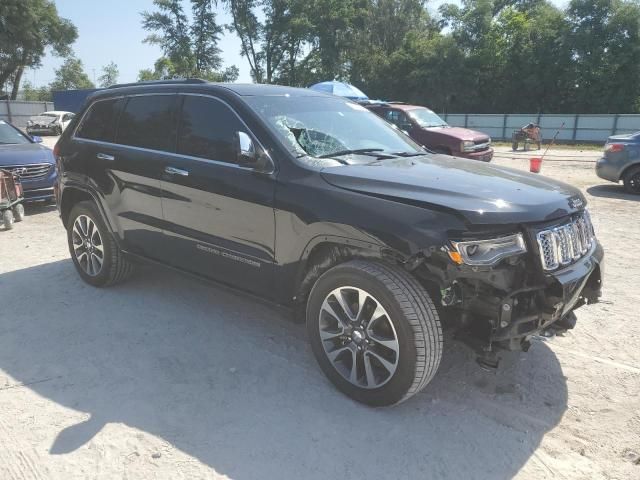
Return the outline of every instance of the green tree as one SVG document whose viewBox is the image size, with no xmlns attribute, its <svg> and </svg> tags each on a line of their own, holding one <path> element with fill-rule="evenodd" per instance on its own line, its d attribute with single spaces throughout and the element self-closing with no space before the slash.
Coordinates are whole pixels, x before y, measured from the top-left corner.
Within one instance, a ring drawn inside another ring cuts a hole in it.
<svg viewBox="0 0 640 480">
<path fill-rule="evenodd" d="M 308 2 L 300 0 L 226 0 L 226 4 L 232 18 L 232 23 L 227 29 L 235 32 L 241 43 L 241 53 L 248 61 L 252 78 L 258 83 L 285 83 L 294 85 L 298 83 L 298 69 L 304 49 L 305 42 L 310 35 L 311 24 L 307 15 L 309 11 Z"/>
<path fill-rule="evenodd" d="M 640 1 L 608 0 L 572 0 L 567 9 L 567 15 L 570 27 L 569 42 L 575 62 L 575 89 L 573 93 L 576 112 L 609 112 L 622 113 L 632 111 L 640 92 Z"/>
<path fill-rule="evenodd" d="M 27 80 L 23 83 L 22 92 L 22 96 L 25 101 L 52 101 L 52 97 L 51 90 L 46 86 L 36 88 Z"/>
<path fill-rule="evenodd" d="M 119 70 L 116 64 L 112 60 L 110 63 L 102 68 L 102 74 L 98 78 L 99 86 L 105 88 L 109 86 L 117 83 L 119 75 Z"/>
<path fill-rule="evenodd" d="M 56 76 L 54 80 L 50 85 L 50 90 L 88 89 L 94 88 L 94 84 L 90 80 L 88 76 L 84 71 L 81 60 L 74 57 L 68 57 L 60 68 L 55 71 Z"/>
<path fill-rule="evenodd" d="M 0 0 L 0 91 L 10 80 L 12 84 L 11 98 L 16 98 L 24 70 L 28 68 L 39 67 L 46 48 L 50 48 L 54 55 L 65 56 L 71 53 L 70 45 L 77 39 L 77 31 L 75 27 L 69 20 L 59 17 L 57 10 L 53 1 L 49 0 Z"/>
<path fill-rule="evenodd" d="M 213 10 L 213 0 L 192 0 L 192 7 L 193 21 L 190 27 L 190 36 L 192 43 L 192 52 L 195 62 L 195 68 L 196 72 L 208 72 L 220 70 L 222 64 L 221 50 L 217 45 L 224 28 L 216 23 L 216 16 Z"/>
<path fill-rule="evenodd" d="M 153 70 L 147 69 L 140 71 L 139 79 L 150 79 L 184 77 L 236 79 L 233 75 L 238 70 L 233 67 L 220 71 L 222 63 L 221 52 L 217 45 L 223 29 L 216 22 L 216 16 L 213 8 L 214 0 L 191 0 L 192 14 L 191 24 L 184 11 L 180 0 L 153 0 L 158 11 L 142 13 L 142 27 L 152 33 L 146 37 L 145 42 L 160 45 L 164 55 L 155 63 Z"/>
</svg>

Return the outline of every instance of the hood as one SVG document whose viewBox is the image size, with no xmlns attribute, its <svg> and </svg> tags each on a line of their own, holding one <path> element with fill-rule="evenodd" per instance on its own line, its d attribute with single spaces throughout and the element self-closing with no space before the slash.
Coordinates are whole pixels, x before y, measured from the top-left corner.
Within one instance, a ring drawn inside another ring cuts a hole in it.
<svg viewBox="0 0 640 480">
<path fill-rule="evenodd" d="M 471 224 L 506 224 L 547 221 L 562 217 L 581 209 L 586 200 L 579 190 L 569 185 L 539 175 L 485 163 L 442 155 L 434 155 L 379 161 L 368 164 L 360 164 L 326 168 L 321 171 L 323 178 L 332 185 L 346 189 L 401 202 L 449 211 L 454 214 L 461 215 Z"/>
<path fill-rule="evenodd" d="M 423 128 L 430 132 L 453 138 L 462 141 L 467 140 L 472 141 L 476 141 L 487 140 L 490 138 L 487 134 L 477 131 L 459 127 L 432 127 L 430 128 Z"/>
<path fill-rule="evenodd" d="M 0 145 L 0 167 L 14 165 L 23 165 L 43 163 L 55 163 L 52 150 L 42 145 L 35 143 L 26 144 Z"/>
<path fill-rule="evenodd" d="M 42 115 L 36 115 L 38 116 L 34 116 L 30 117 L 30 121 L 31 121 L 35 124 L 43 125 L 47 125 L 57 120 L 59 118 L 57 117 L 48 116 Z"/>
</svg>

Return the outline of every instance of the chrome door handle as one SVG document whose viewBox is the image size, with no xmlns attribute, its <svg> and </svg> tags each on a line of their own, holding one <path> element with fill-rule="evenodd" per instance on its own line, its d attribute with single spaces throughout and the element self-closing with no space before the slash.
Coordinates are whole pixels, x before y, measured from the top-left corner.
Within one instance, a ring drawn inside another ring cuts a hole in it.
<svg viewBox="0 0 640 480">
<path fill-rule="evenodd" d="M 114 161 L 115 159 L 116 158 L 112 155 L 101 153 L 99 153 L 95 156 L 99 159 L 103 160 Z"/>
<path fill-rule="evenodd" d="M 184 176 L 188 176 L 189 172 L 188 171 L 169 166 L 166 166 L 164 170 L 167 174 Z"/>
</svg>

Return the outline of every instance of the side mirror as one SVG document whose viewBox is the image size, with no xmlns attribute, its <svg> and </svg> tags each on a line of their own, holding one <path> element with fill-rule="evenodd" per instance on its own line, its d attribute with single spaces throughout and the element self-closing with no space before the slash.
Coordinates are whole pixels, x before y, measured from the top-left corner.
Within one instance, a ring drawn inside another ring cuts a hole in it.
<svg viewBox="0 0 640 480">
<path fill-rule="evenodd" d="M 32 140 L 37 143 L 42 143 L 43 141 L 42 137 L 38 136 L 31 136 Z"/>
<path fill-rule="evenodd" d="M 410 131 L 413 127 L 413 126 L 411 123 L 407 122 L 408 123 L 403 123 L 400 125 L 400 129 L 405 132 L 405 133 Z"/>
<path fill-rule="evenodd" d="M 245 167 L 254 169 L 261 172 L 270 173 L 273 169 L 271 161 L 267 155 L 258 151 L 251 137 L 245 132 L 239 130 L 236 134 L 236 141 L 237 159 L 238 165 Z"/>
</svg>

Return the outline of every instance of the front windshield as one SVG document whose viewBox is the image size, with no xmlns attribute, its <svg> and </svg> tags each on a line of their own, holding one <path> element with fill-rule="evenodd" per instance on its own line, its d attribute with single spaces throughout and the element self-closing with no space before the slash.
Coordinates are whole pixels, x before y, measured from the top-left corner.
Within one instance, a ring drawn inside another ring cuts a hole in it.
<svg viewBox="0 0 640 480">
<path fill-rule="evenodd" d="M 0 119 L 0 145 L 7 144 L 26 144 L 31 143 L 24 135 L 5 122 Z"/>
<path fill-rule="evenodd" d="M 48 117 L 57 118 L 57 115 L 53 113 L 45 113 L 47 112 L 43 113 L 37 116 L 41 116 Z"/>
<path fill-rule="evenodd" d="M 368 150 L 375 154 L 393 153 L 418 154 L 425 153 L 420 147 L 399 131 L 395 130 L 386 122 L 360 105 L 338 97 L 312 96 L 258 96 L 244 98 L 279 137 L 290 151 L 298 157 L 308 156 L 315 157 L 329 157 L 333 154 L 343 155 L 356 150 Z"/>
<path fill-rule="evenodd" d="M 448 124 L 434 112 L 426 108 L 415 109 L 407 110 L 407 114 L 422 127 L 437 127 L 448 126 Z"/>
</svg>

